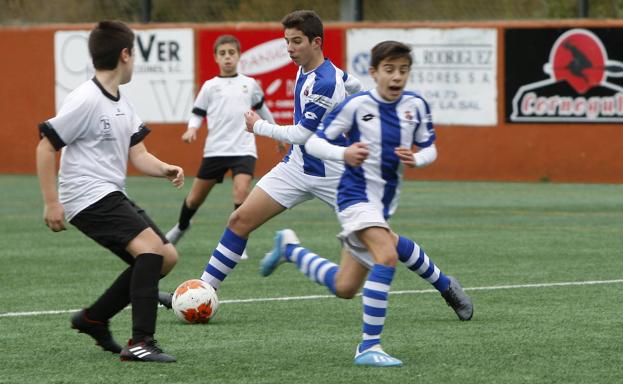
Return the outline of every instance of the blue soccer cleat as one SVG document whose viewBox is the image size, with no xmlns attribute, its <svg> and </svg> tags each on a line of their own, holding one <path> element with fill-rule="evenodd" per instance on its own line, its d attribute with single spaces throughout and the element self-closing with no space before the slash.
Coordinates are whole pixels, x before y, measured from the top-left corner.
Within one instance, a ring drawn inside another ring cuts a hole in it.
<svg viewBox="0 0 623 384">
<path fill-rule="evenodd" d="M 356 353 L 354 360 L 354 365 L 377 367 L 399 367 L 403 365 L 402 361 L 399 360 L 391 356 L 385 352 L 383 350 L 379 344 L 378 344 L 362 352 L 359 352 L 359 345 L 357 346 Z"/>
<path fill-rule="evenodd" d="M 260 271 L 261 275 L 266 277 L 273 273 L 276 268 L 282 263 L 286 261 L 285 254 L 285 249 L 287 244 L 301 244 L 295 232 L 290 229 L 285 229 L 276 232 L 273 249 L 267 253 L 260 263 Z"/>
</svg>

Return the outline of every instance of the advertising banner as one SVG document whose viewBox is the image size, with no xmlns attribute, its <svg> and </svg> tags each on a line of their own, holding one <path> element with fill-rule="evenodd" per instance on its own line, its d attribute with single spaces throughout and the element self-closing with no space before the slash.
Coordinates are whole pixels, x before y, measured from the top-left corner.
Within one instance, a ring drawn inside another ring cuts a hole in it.
<svg viewBox="0 0 623 384">
<path fill-rule="evenodd" d="M 271 110 L 276 121 L 280 124 L 293 124 L 294 94 L 294 87 L 298 66 L 292 62 L 288 54 L 282 28 L 241 30 L 230 29 L 208 30 L 198 30 L 199 86 L 205 81 L 219 74 L 218 67 L 214 60 L 214 42 L 220 35 L 229 34 L 239 39 L 241 43 L 241 56 L 238 69 L 240 73 L 247 75 L 256 79 L 264 91 L 266 104 Z M 343 62 L 343 31 L 338 29 L 324 28 L 324 53 L 338 68 Z"/>
<path fill-rule="evenodd" d="M 572 29 L 548 28 L 550 29 L 509 29 L 505 31 L 506 50 L 505 55 L 505 64 L 506 122 L 558 123 L 623 123 L 623 32 L 622 28 Z"/>
<path fill-rule="evenodd" d="M 121 86 L 121 92 L 127 95 L 135 107 L 138 114 L 143 121 L 157 123 L 177 123 L 186 122 L 191 111 L 194 88 L 194 41 L 192 29 L 150 29 L 146 30 L 135 30 L 136 38 L 134 49 L 135 60 L 133 77 L 129 84 Z M 55 103 L 57 112 L 65 96 L 83 82 L 93 77 L 94 70 L 88 50 L 88 31 L 56 31 L 55 36 Z"/>
<path fill-rule="evenodd" d="M 361 79 L 366 89 L 374 87 L 374 81 L 368 74 L 371 47 L 384 40 L 395 40 L 408 44 L 412 49 L 413 65 L 407 89 L 420 93 L 430 104 L 434 123 L 449 125 L 466 125 L 489 126 L 497 124 L 497 35 L 496 29 L 466 28 L 442 29 L 431 28 L 405 29 L 350 29 L 347 33 L 347 61 L 348 71 Z"/>
</svg>

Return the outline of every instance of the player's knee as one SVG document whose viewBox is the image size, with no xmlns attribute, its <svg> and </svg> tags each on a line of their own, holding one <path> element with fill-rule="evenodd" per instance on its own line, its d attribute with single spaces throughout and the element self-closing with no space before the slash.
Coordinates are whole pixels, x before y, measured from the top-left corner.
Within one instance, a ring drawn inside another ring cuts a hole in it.
<svg viewBox="0 0 623 384">
<path fill-rule="evenodd" d="M 173 245 L 169 243 L 170 244 L 163 245 L 161 253 L 162 257 L 163 255 L 163 259 L 162 274 L 164 275 L 168 274 L 176 265 L 179 257 L 179 255 L 176 249 Z"/>
<path fill-rule="evenodd" d="M 194 210 L 198 209 L 201 205 L 202 204 L 204 199 L 201 199 L 191 195 L 190 195 L 186 198 L 185 203 L 187 208 Z"/>
<path fill-rule="evenodd" d="M 227 227 L 238 235 L 243 237 L 247 236 L 252 230 L 252 223 L 250 219 L 246 217 L 244 213 L 240 213 L 240 209 L 236 209 L 230 216 L 228 222 Z"/>
<path fill-rule="evenodd" d="M 351 299 L 355 297 L 358 291 L 359 287 L 348 283 L 344 283 L 336 282 L 335 289 L 335 293 L 337 297 L 344 299 Z"/>
<path fill-rule="evenodd" d="M 375 258 L 375 262 L 382 265 L 391 267 L 395 267 L 397 263 L 398 259 L 398 255 L 395 251 L 393 252 L 388 252 Z"/>
</svg>

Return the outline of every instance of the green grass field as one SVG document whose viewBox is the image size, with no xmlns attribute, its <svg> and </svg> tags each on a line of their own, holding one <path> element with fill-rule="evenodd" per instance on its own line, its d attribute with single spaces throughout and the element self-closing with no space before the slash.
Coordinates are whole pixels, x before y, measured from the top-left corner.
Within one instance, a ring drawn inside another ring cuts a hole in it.
<svg viewBox="0 0 623 384">
<path fill-rule="evenodd" d="M 286 226 L 296 230 L 305 246 L 337 262 L 339 225 L 332 211 L 318 201 L 310 201 L 276 218 L 254 233 L 247 248 L 252 259 L 242 262 L 220 288 L 221 307 L 213 322 L 203 326 L 182 324 L 165 308 L 159 310 L 157 338 L 165 350 L 179 358 L 177 363 L 168 365 L 125 363 L 95 347 L 90 338 L 69 329 L 69 312 L 91 303 L 124 267 L 121 261 L 71 227 L 63 233 L 52 233 L 42 223 L 42 203 L 35 176 L 0 176 L 0 357 L 0 383 L 469 383 L 615 383 L 623 381 L 623 256 L 623 185 L 426 182 L 408 182 L 403 187 L 401 204 L 391 224 L 394 230 L 419 242 L 445 273 L 457 276 L 474 300 L 475 314 L 471 322 L 461 322 L 424 280 L 401 266 L 394 281 L 383 341 L 385 349 L 406 363 L 403 368 L 381 369 L 354 367 L 351 361 L 361 333 L 361 298 L 345 301 L 328 297 L 328 290 L 309 281 L 291 265 L 283 265 L 270 278 L 259 277 L 258 260 L 271 247 L 273 232 Z M 183 281 L 200 275 L 232 209 L 230 186 L 227 182 L 215 189 L 195 218 L 192 229 L 178 246 L 182 258 L 174 271 L 160 282 L 161 289 L 172 290 Z M 160 179 L 129 178 L 128 193 L 166 231 L 175 222 L 181 202 L 191 183 L 179 192 Z M 120 343 L 130 336 L 130 310 L 123 311 L 112 321 L 112 330 Z M 288 300 L 264 300 L 270 298 L 292 298 Z"/>
</svg>

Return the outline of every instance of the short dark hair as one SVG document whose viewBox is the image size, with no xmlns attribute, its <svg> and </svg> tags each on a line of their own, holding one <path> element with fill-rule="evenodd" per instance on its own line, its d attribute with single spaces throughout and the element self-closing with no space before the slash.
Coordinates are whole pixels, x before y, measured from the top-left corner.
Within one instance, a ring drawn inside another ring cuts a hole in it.
<svg viewBox="0 0 623 384">
<path fill-rule="evenodd" d="M 315 38 L 320 37 L 324 42 L 323 35 L 323 25 L 322 21 L 316 12 L 312 10 L 297 10 L 285 16 L 281 22 L 284 29 L 295 28 L 303 32 L 304 35 L 307 36 L 310 42 Z"/>
<path fill-rule="evenodd" d="M 91 31 L 88 42 L 89 52 L 91 56 L 94 67 L 98 70 L 114 70 L 117 66 L 121 52 L 126 47 L 131 55 L 134 44 L 134 32 L 125 24 L 119 21 L 102 21 Z"/>
<path fill-rule="evenodd" d="M 387 59 L 408 58 L 410 67 L 412 64 L 411 48 L 407 45 L 403 43 L 395 41 L 384 41 L 374 46 L 371 51 L 371 58 L 370 63 L 371 67 L 377 69 L 382 60 Z"/>
<path fill-rule="evenodd" d="M 219 46 L 225 44 L 233 44 L 236 48 L 239 54 L 241 51 L 240 41 L 237 38 L 232 35 L 221 35 L 215 40 L 213 48 L 214 50 L 214 54 L 216 54 Z"/>
</svg>

